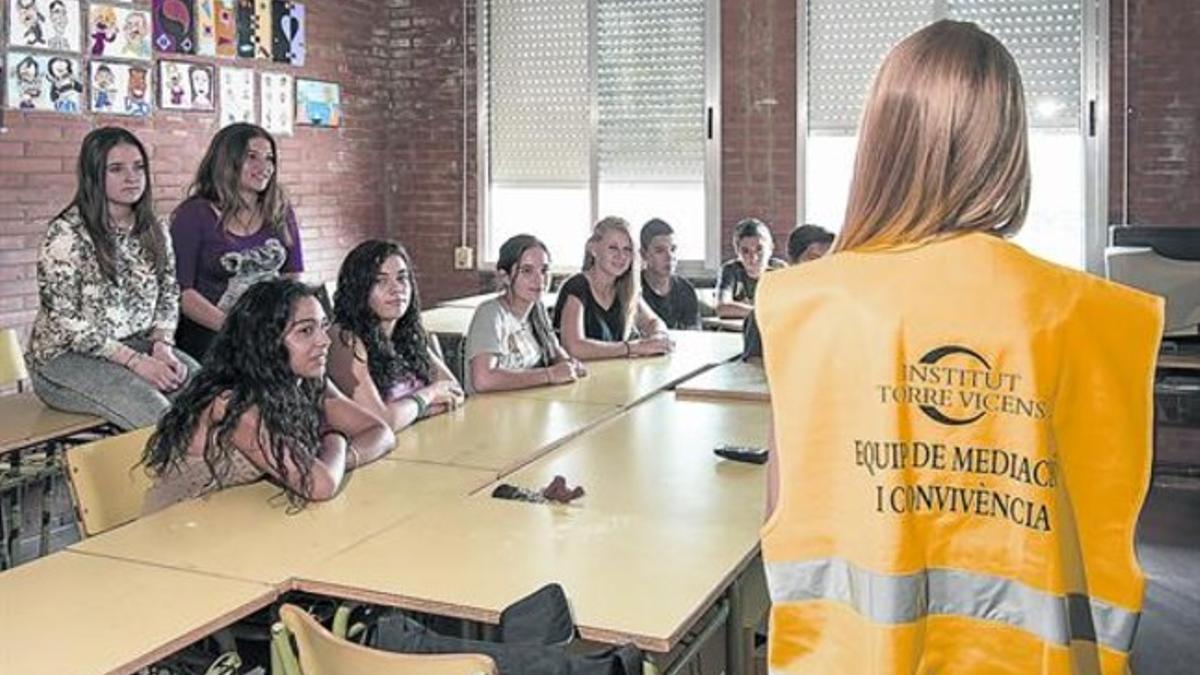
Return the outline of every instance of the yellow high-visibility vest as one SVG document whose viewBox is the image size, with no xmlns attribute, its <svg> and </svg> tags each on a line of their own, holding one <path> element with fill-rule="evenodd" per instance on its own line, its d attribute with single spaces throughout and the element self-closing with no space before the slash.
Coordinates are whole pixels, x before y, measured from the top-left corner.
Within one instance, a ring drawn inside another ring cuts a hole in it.
<svg viewBox="0 0 1200 675">
<path fill-rule="evenodd" d="M 763 276 L 756 305 L 773 408 L 779 490 L 776 507 L 762 530 L 762 548 L 772 600 L 769 663 L 772 673 L 1115 673 L 1125 671 L 1143 599 L 1144 579 L 1134 555 L 1134 527 L 1148 487 L 1151 460 L 1153 373 L 1164 318 L 1162 299 L 1042 260 L 995 236 L 975 233 L 920 245 L 868 252 L 847 252 Z"/>
</svg>

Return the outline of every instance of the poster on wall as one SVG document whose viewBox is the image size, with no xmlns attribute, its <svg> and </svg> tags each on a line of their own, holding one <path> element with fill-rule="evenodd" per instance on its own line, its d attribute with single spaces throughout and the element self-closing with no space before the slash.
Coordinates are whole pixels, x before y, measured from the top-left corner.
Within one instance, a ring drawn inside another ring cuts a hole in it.
<svg viewBox="0 0 1200 675">
<path fill-rule="evenodd" d="M 79 52 L 81 48 L 81 12 L 79 0 L 5 0 L 8 6 L 9 26 L 9 47 L 14 48 L 40 48 L 61 51 Z"/>
<path fill-rule="evenodd" d="M 294 101 L 293 76 L 283 73 L 262 73 L 260 85 L 261 105 L 261 126 L 272 134 L 283 135 L 292 135 L 294 123 Z"/>
<path fill-rule="evenodd" d="M 237 56 L 238 36 L 237 11 L 237 0 L 215 0 L 216 10 L 216 56 L 232 58 Z"/>
<path fill-rule="evenodd" d="M 198 111 L 214 111 L 213 95 L 214 67 L 207 64 L 180 61 L 160 60 L 158 78 L 160 87 L 159 108 L 169 110 Z"/>
<path fill-rule="evenodd" d="M 50 111 L 73 114 L 82 112 L 82 86 L 79 60 L 61 55 L 13 51 L 7 54 L 6 66 L 3 71 L 7 85 L 6 100 L 9 108 L 33 111 Z"/>
<path fill-rule="evenodd" d="M 255 58 L 268 61 L 272 60 L 273 38 L 273 23 L 272 0 L 255 0 L 255 23 L 254 34 Z"/>
<path fill-rule="evenodd" d="M 305 8 L 303 4 L 286 0 L 274 0 L 272 4 L 273 32 L 272 56 L 274 61 L 300 67 L 304 65 L 306 52 L 305 31 Z"/>
<path fill-rule="evenodd" d="M 297 79 L 296 84 L 296 124 L 326 127 L 340 127 L 342 122 L 339 84 L 313 80 Z"/>
<path fill-rule="evenodd" d="M 254 71 L 247 69 L 223 67 L 219 70 L 220 80 L 220 126 L 224 127 L 237 122 L 254 123 Z"/>
<path fill-rule="evenodd" d="M 255 58 L 255 29 L 256 25 L 255 6 L 255 0 L 237 0 L 236 22 L 237 28 L 237 56 L 243 58 Z"/>
<path fill-rule="evenodd" d="M 121 62 L 93 60 L 90 63 L 90 110 L 95 113 L 144 117 L 151 115 L 151 102 L 152 80 L 149 65 Z"/>
<path fill-rule="evenodd" d="M 153 0 L 152 7 L 154 38 L 154 45 L 157 51 L 164 53 L 191 54 L 195 52 L 195 45 L 194 7 L 191 0 Z"/>
<path fill-rule="evenodd" d="M 92 56 L 144 59 L 151 58 L 151 23 L 149 11 L 112 4 L 91 3 L 89 8 L 86 34 Z"/>
<path fill-rule="evenodd" d="M 217 55 L 216 47 L 217 43 L 216 28 L 216 0 L 195 0 L 194 20 L 195 24 L 195 54 L 201 56 L 212 57 Z"/>
</svg>

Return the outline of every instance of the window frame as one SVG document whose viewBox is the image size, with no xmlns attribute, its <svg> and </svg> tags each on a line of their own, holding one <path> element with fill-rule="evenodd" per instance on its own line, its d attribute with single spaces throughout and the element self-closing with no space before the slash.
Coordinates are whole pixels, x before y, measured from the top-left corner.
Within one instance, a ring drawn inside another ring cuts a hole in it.
<svg viewBox="0 0 1200 675">
<path fill-rule="evenodd" d="M 705 35 L 704 66 L 706 131 L 704 157 L 704 258 L 679 260 L 678 273 L 685 276 L 712 276 L 720 265 L 721 179 L 721 75 L 720 33 L 721 0 L 705 0 Z M 477 0 L 475 29 L 476 59 L 476 244 L 475 270 L 495 270 L 495 264 L 485 253 L 492 249 L 490 197 L 490 109 L 488 91 L 488 21 L 490 0 Z M 596 44 L 598 24 L 596 2 L 588 0 L 588 52 L 590 137 L 589 142 L 589 198 L 590 224 L 599 220 L 599 161 L 598 144 L 599 112 Z M 552 263 L 552 272 L 563 273 L 577 270 L 576 257 Z M 640 223 L 632 223 L 635 239 Z"/>
<path fill-rule="evenodd" d="M 1084 269 L 1093 274 L 1104 276 L 1104 249 L 1107 244 L 1109 217 L 1108 193 L 1110 116 L 1109 111 L 1109 16 L 1110 0 L 1080 0 L 1082 14 L 1081 27 L 1080 120 L 1084 144 L 1083 172 L 1084 190 L 1082 246 Z M 806 140 L 808 136 L 808 30 L 808 0 L 796 0 L 797 5 L 796 156 L 796 199 L 798 222 L 806 222 Z M 940 3 L 931 2 L 931 7 L 937 9 Z"/>
</svg>

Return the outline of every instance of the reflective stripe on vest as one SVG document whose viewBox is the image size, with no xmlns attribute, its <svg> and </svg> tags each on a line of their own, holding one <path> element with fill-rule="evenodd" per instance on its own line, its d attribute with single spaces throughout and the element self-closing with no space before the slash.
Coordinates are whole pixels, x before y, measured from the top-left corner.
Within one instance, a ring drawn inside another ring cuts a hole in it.
<svg viewBox="0 0 1200 675">
<path fill-rule="evenodd" d="M 929 569 L 906 575 L 879 574 L 862 569 L 843 559 L 828 558 L 801 562 L 767 561 L 765 565 L 771 599 L 775 603 L 827 600 L 844 604 L 871 621 L 882 624 L 909 623 L 930 615 L 950 615 L 1004 623 L 1035 634 L 1045 641 L 1067 646 L 1071 640 L 1096 642 L 1113 650 L 1127 653 L 1131 648 L 1140 615 L 1080 594 L 1057 595 L 1037 590 L 1017 581 L 978 573 L 948 569 Z"/>
</svg>

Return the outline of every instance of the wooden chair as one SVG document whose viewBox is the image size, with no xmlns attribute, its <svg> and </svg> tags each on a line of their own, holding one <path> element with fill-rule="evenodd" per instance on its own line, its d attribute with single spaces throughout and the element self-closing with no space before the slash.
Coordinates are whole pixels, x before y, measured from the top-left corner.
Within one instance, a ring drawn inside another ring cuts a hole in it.
<svg viewBox="0 0 1200 675">
<path fill-rule="evenodd" d="M 151 479 L 138 464 L 153 427 L 141 429 L 81 445 L 67 450 L 65 457 L 69 487 L 76 507 L 82 537 L 89 537 L 136 519 L 140 512 L 144 496 L 151 484 Z"/>
<path fill-rule="evenodd" d="M 373 649 L 345 640 L 326 629 L 304 610 L 291 604 L 283 604 L 280 609 L 281 622 L 272 627 L 272 675 L 496 675 L 495 665 L 490 657 L 474 654 L 402 654 Z M 298 655 L 292 650 L 289 635 L 295 639 Z"/>
</svg>

